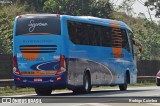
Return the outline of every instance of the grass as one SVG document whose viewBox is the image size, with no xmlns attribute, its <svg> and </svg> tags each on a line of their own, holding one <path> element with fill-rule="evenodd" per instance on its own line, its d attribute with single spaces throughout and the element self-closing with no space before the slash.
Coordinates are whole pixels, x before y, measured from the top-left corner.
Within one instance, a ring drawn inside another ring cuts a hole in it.
<svg viewBox="0 0 160 106">
<path fill-rule="evenodd" d="M 18 95 L 31 94 L 35 94 L 34 88 L 17 88 L 6 86 L 8 87 L 0 88 L 0 96 L 5 96 Z M 139 87 L 156 86 L 155 85 L 155 83 L 139 83 L 132 85 L 128 85 L 128 88 Z M 102 86 L 98 87 L 93 87 L 92 90 L 96 90 L 109 89 L 119 89 L 118 86 L 112 86 L 114 87 L 106 86 Z M 69 91 L 66 89 L 62 90 L 56 90 L 53 92 L 58 92 Z"/>
<path fill-rule="evenodd" d="M 18 88 L 14 89 L 8 86 L 7 87 L 1 88 L 0 89 L 0 96 L 6 96 L 17 95 L 30 94 L 35 93 L 33 88 Z"/>
</svg>

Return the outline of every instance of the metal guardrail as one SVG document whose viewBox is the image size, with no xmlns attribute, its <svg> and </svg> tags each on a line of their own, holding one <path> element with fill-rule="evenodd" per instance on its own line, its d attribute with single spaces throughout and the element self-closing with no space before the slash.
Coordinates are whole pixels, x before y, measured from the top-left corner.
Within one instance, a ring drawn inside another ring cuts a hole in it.
<svg viewBox="0 0 160 106">
<path fill-rule="evenodd" d="M 13 80 L 14 82 L 14 79 L 0 79 L 0 87 L 11 86 L 15 85 L 14 84 Z"/>
<path fill-rule="evenodd" d="M 145 84 L 150 83 L 156 83 L 156 76 L 138 76 L 137 79 L 137 83 L 147 83 Z"/>
<path fill-rule="evenodd" d="M 137 78 L 156 78 L 156 76 L 137 76 Z"/>
<path fill-rule="evenodd" d="M 0 83 L 1 82 L 13 81 L 15 79 L 0 79 Z"/>
</svg>

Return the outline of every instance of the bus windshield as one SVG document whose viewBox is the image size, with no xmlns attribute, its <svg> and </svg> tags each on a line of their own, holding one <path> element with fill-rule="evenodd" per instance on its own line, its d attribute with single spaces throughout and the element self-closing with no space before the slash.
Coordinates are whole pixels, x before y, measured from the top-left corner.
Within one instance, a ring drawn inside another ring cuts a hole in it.
<svg viewBox="0 0 160 106">
<path fill-rule="evenodd" d="M 21 15 L 23 16 L 19 16 L 17 20 L 16 27 L 16 35 L 59 35 L 61 34 L 60 21 L 59 17 L 58 17 L 55 15 L 48 15 L 50 16 L 44 15 L 40 16 L 32 15 Z"/>
</svg>

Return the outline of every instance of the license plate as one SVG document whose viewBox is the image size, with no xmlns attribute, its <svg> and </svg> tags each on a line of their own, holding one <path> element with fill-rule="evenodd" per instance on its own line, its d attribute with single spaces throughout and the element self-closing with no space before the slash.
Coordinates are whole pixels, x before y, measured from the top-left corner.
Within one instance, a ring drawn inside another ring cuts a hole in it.
<svg viewBox="0 0 160 106">
<path fill-rule="evenodd" d="M 36 78 L 35 77 L 34 82 L 42 82 L 42 78 Z"/>
</svg>

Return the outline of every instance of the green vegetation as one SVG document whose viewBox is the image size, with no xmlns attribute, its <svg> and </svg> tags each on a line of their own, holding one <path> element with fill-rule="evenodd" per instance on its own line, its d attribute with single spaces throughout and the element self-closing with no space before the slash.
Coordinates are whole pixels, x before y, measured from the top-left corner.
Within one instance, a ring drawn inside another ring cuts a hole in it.
<svg viewBox="0 0 160 106">
<path fill-rule="evenodd" d="M 8 54 L 12 53 L 12 40 L 13 34 L 12 36 L 13 30 L 13 23 L 16 16 L 20 14 L 24 14 L 27 13 L 26 8 L 27 10 L 27 6 L 23 5 L 21 6 L 17 4 L 11 4 L 13 5 L 4 6 L 0 6 L 1 7 L 0 16 L 0 53 L 4 54 Z M 29 12 L 32 13 L 32 11 Z"/>
<path fill-rule="evenodd" d="M 136 38 L 141 42 L 142 46 L 142 51 L 139 55 L 138 53 L 138 59 L 141 60 L 160 60 L 160 54 L 159 56 L 160 52 L 160 23 L 158 26 L 157 24 L 146 19 L 145 19 L 138 17 L 134 18 L 129 16 L 124 13 L 118 12 L 120 13 L 116 12 L 114 13 L 114 18 L 120 20 L 121 20 L 126 23 L 130 26 L 134 33 L 135 38 Z"/>
<path fill-rule="evenodd" d="M 142 46 L 142 53 L 138 55 L 138 59 L 141 60 L 160 60 L 160 27 L 160 23 L 156 23 L 147 19 L 140 17 L 133 17 L 131 5 L 135 0 L 123 0 L 124 2 L 118 7 L 115 8 L 113 3 L 112 5 L 111 0 L 31 0 L 9 0 L 13 2 L 9 4 L 0 4 L 1 11 L 0 12 L 0 53 L 5 54 L 11 54 L 12 52 L 12 35 L 14 18 L 18 15 L 22 14 L 31 13 L 55 13 L 71 15 L 87 15 L 104 18 L 108 18 L 115 19 L 123 21 L 131 27 L 133 31 L 136 38 L 141 42 Z M 150 7 L 153 3 L 149 0 L 148 4 Z"/>
<path fill-rule="evenodd" d="M 8 87 L 2 88 L 0 88 L 0 96 L 4 96 L 17 95 L 30 94 L 35 94 L 34 89 L 32 88 L 16 88 L 15 90 L 7 86 Z"/>
<path fill-rule="evenodd" d="M 94 0 L 49 0 L 45 2 L 44 9 L 45 10 L 48 12 L 53 13 L 65 14 L 72 15 L 76 15 L 74 16 L 80 15 L 84 15 L 84 16 L 86 15 L 100 17 L 106 18 L 110 18 L 111 16 L 111 14 L 113 10 L 112 6 L 109 2 L 109 0 L 98 0 L 100 1 Z"/>
</svg>

